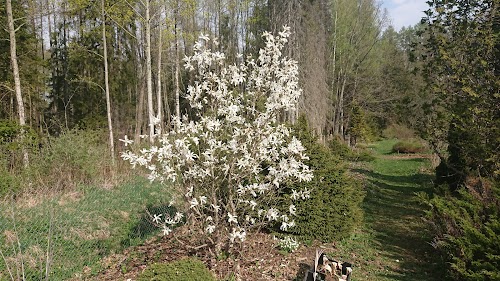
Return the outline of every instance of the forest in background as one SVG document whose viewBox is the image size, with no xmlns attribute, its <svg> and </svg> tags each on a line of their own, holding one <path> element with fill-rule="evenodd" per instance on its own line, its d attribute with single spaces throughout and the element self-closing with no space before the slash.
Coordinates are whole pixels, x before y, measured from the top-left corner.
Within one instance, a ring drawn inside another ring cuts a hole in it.
<svg viewBox="0 0 500 281">
<path fill-rule="evenodd" d="M 242 56 L 256 56 L 263 45 L 262 32 L 278 33 L 284 25 L 289 26 L 292 33 L 285 51 L 287 56 L 299 62 L 299 82 L 303 92 L 296 112 L 284 112 L 281 117 L 282 122 L 295 123 L 302 113 L 317 137 L 323 140 L 338 139 L 353 147 L 359 142 L 377 139 L 387 127 L 403 126 L 415 129 L 441 159 L 436 171 L 436 185 L 442 184 L 427 201 L 432 207 L 429 215 L 436 232 L 435 247 L 441 247 L 452 262 L 450 267 L 456 276 L 473 278 L 488 273 L 493 280 L 498 263 L 495 253 L 500 247 L 496 238 L 500 230 L 498 215 L 500 208 L 498 178 L 500 173 L 499 128 L 499 4 L 497 0 L 467 1 L 429 1 L 429 9 L 421 24 L 396 31 L 391 27 L 386 14 L 375 0 L 316 0 L 312 1 L 234 0 L 198 1 L 194 0 L 98 1 L 74 0 L 7 0 L 0 4 L 0 196 L 21 189 L 45 187 L 62 190 L 81 182 L 88 183 L 117 173 L 115 158 L 124 150 L 124 143 L 117 141 L 125 136 L 138 141 L 145 135 L 168 131 L 173 127 L 172 116 L 190 116 L 193 112 L 184 97 L 188 86 L 194 82 L 194 76 L 184 69 L 184 57 L 191 55 L 197 38 L 204 33 L 218 38 L 217 50 L 226 54 L 228 62 L 239 63 Z M 63 172 L 60 166 L 69 156 L 78 168 Z"/>
<path fill-rule="evenodd" d="M 24 122 L 40 136 L 58 135 L 62 132 L 73 129 L 112 129 L 116 137 L 147 135 L 153 130 L 162 130 L 148 126 L 156 117 L 164 129 L 171 127 L 171 116 L 189 114 L 190 110 L 183 97 L 193 77 L 184 69 L 183 57 L 192 53 L 195 40 L 202 34 L 218 37 L 219 43 L 218 50 L 226 54 L 228 61 L 238 62 L 237 54 L 255 56 L 263 43 L 261 36 L 263 31 L 277 32 L 286 24 L 293 33 L 285 53 L 300 63 L 300 82 L 304 92 L 298 111 L 282 118 L 292 122 L 303 112 L 319 136 L 337 136 L 353 144 L 357 138 L 368 135 L 367 130 L 380 128 L 396 120 L 402 98 L 415 95 L 415 80 L 411 73 L 414 67 L 409 59 L 411 38 L 416 31 L 412 28 L 396 32 L 388 25 L 388 19 L 376 1 L 221 1 L 169 1 L 14 1 L 12 7 L 16 30 L 19 71 L 22 93 L 22 102 L 16 101 L 8 40 L 2 40 L 2 74 L 0 119 L 19 122 L 19 106 L 24 105 Z M 2 38 L 8 39 L 6 12 L 2 10 Z"/>
</svg>

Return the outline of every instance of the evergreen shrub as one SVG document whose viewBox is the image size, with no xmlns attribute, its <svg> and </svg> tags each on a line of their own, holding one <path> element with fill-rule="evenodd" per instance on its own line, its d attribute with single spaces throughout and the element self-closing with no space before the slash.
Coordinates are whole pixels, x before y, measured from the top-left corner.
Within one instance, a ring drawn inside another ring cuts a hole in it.
<svg viewBox="0 0 500 281">
<path fill-rule="evenodd" d="M 306 149 L 309 160 L 304 162 L 314 171 L 313 181 L 298 183 L 284 190 L 307 188 L 311 190 L 310 199 L 297 202 L 297 214 L 295 218 L 296 226 L 289 229 L 290 233 L 300 236 L 302 240 L 317 239 L 324 242 L 328 242 L 347 237 L 362 220 L 362 214 L 361 203 L 364 197 L 361 182 L 348 175 L 344 161 L 329 148 L 319 143 L 317 139 L 309 129 L 304 117 L 301 117 L 294 129 L 295 133 Z M 285 192 L 281 198 L 284 207 L 289 206 L 290 194 Z"/>
<path fill-rule="evenodd" d="M 469 177 L 467 185 L 463 186 L 454 192 L 450 192 L 447 186 L 441 187 L 441 194 L 437 194 L 432 198 L 425 200 L 432 208 L 427 212 L 427 216 L 433 227 L 436 235 L 434 242 L 435 247 L 443 253 L 449 267 L 448 271 L 452 280 L 500 280 L 500 187 L 497 183 L 488 182 L 477 178 L 472 181 Z"/>
<path fill-rule="evenodd" d="M 329 149 L 332 154 L 340 158 L 341 159 L 349 159 L 355 156 L 353 150 L 346 144 L 341 140 L 337 138 L 332 138 L 327 144 Z"/>
<path fill-rule="evenodd" d="M 212 274 L 201 261 L 193 258 L 187 258 L 167 263 L 158 264 L 154 264 L 146 268 L 145 271 L 138 276 L 138 281 L 170 281 L 174 280 L 179 281 L 214 281 L 216 280 Z"/>
<path fill-rule="evenodd" d="M 371 152 L 368 149 L 359 147 L 359 145 L 356 149 L 352 149 L 346 144 L 338 138 L 332 138 L 327 144 L 328 148 L 332 154 L 338 157 L 343 160 L 349 161 L 360 162 L 366 162 L 373 161 L 375 158 Z"/>
</svg>

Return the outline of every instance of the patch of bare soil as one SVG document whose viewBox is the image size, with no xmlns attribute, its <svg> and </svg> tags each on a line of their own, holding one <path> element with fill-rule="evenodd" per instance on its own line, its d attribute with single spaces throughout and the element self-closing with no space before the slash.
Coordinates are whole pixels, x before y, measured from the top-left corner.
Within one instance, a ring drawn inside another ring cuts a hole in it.
<svg viewBox="0 0 500 281">
<path fill-rule="evenodd" d="M 151 239 L 143 245 L 129 248 L 122 253 L 111 256 L 102 261 L 104 269 L 101 273 L 94 277 L 88 279 L 93 280 L 136 280 L 137 276 L 149 265 L 155 263 L 163 263 L 180 259 L 184 257 L 195 256 L 205 263 L 219 279 L 223 280 L 233 275 L 239 266 L 240 275 L 242 280 L 303 280 L 305 273 L 311 266 L 314 260 L 316 248 L 320 247 L 328 251 L 333 245 L 321 245 L 317 244 L 307 247 L 303 245 L 295 252 L 288 254 L 279 251 L 276 246 L 277 242 L 272 235 L 264 233 L 258 233 L 247 237 L 245 245 L 240 251 L 241 255 L 239 261 L 233 257 L 220 257 L 216 258 L 208 254 L 207 248 L 201 247 L 191 247 L 187 245 L 193 238 L 186 235 L 186 230 L 181 227 L 177 229 L 169 235 L 164 237 Z"/>
<path fill-rule="evenodd" d="M 381 155 L 379 156 L 380 158 L 387 159 L 399 160 L 404 159 L 433 159 L 434 157 L 433 155 L 429 154 L 417 154 L 419 153 L 411 154 L 406 154 L 400 153 L 402 154 Z"/>
</svg>

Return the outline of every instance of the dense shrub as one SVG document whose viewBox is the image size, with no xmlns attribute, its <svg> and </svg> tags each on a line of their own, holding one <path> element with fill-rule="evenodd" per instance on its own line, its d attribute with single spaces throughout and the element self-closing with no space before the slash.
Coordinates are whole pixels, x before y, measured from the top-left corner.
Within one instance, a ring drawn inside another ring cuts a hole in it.
<svg viewBox="0 0 500 281">
<path fill-rule="evenodd" d="M 106 142 L 102 140 L 102 132 L 89 130 L 72 130 L 55 137 L 50 137 L 46 139 L 39 151 L 30 155 L 30 165 L 28 169 L 24 171 L 23 177 L 31 183 L 36 188 L 44 188 L 60 190 L 73 188 L 79 184 L 95 184 L 102 180 L 109 170 L 108 166 L 111 162 Z"/>
<path fill-rule="evenodd" d="M 23 156 L 22 151 L 31 152 L 35 150 L 39 142 L 39 138 L 36 132 L 28 127 L 23 127 L 12 121 L 6 120 L 0 120 L 0 164 L 4 169 L 8 171 L 16 169 L 20 169 L 23 165 Z M 24 131 L 24 136 L 20 133 Z"/>
<path fill-rule="evenodd" d="M 23 165 L 23 159 L 22 148 L 27 152 L 32 152 L 36 147 L 39 140 L 37 135 L 33 130 L 26 127 L 24 129 L 24 137 L 21 139 L 21 134 L 23 127 L 12 121 L 6 120 L 0 120 L 0 198 L 8 194 L 16 193 L 20 186 L 19 177 L 13 172 L 22 169 Z"/>
<path fill-rule="evenodd" d="M 415 138 L 415 131 L 403 125 L 397 124 L 392 124 L 388 126 L 383 130 L 382 135 L 384 138 L 391 139 L 411 139 Z"/>
<path fill-rule="evenodd" d="M 19 183 L 18 179 L 7 171 L 2 167 L 0 167 L 0 199 L 5 196 L 16 192 L 19 188 Z"/>
<path fill-rule="evenodd" d="M 458 189 L 456 193 L 451 193 L 445 185 L 442 193 L 426 200 L 432 208 L 427 212 L 427 216 L 433 227 L 436 235 L 434 244 L 445 256 L 450 267 L 448 269 L 453 280 L 500 280 L 500 260 L 499 256 L 500 250 L 500 185 L 478 179 L 469 178 L 466 185 Z"/>
<path fill-rule="evenodd" d="M 354 152 L 353 151 L 346 143 L 341 140 L 337 138 L 332 138 L 327 144 L 329 149 L 332 154 L 342 159 L 349 159 L 354 156 Z"/>
<path fill-rule="evenodd" d="M 378 126 L 374 119 L 367 115 L 365 111 L 357 103 L 353 103 L 351 110 L 350 115 L 351 120 L 347 129 L 347 133 L 349 137 L 349 141 L 350 145 L 355 146 L 359 141 L 363 141 L 368 142 L 376 140 L 380 134 Z"/>
<path fill-rule="evenodd" d="M 138 281 L 169 281 L 173 280 L 180 281 L 216 281 L 211 272 L 210 272 L 201 261 L 191 258 L 184 259 L 168 263 L 158 264 L 154 264 L 146 268 L 144 272 L 138 276 Z"/>
<path fill-rule="evenodd" d="M 426 150 L 425 146 L 421 143 L 415 140 L 407 140 L 403 141 L 400 141 L 395 144 L 392 148 L 392 152 L 395 153 L 406 153 L 410 154 L 421 153 L 425 152 Z"/>
<path fill-rule="evenodd" d="M 327 147 L 319 143 L 307 127 L 305 119 L 301 118 L 295 128 L 295 133 L 306 148 L 309 158 L 305 163 L 313 169 L 314 177 L 312 181 L 295 184 L 292 188 L 297 189 L 307 188 L 311 190 L 310 199 L 297 202 L 297 209 L 296 226 L 288 230 L 292 233 L 300 236 L 304 239 L 318 239 L 325 242 L 330 241 L 348 236 L 356 225 L 361 221 L 362 216 L 361 203 L 365 194 L 362 190 L 361 183 L 348 175 L 343 161 Z M 290 193 L 283 193 L 282 198 L 284 207 L 288 206 Z"/>
<path fill-rule="evenodd" d="M 338 157 L 343 160 L 352 161 L 356 162 L 361 161 L 366 162 L 373 161 L 375 158 L 370 151 L 365 148 L 358 147 L 353 149 L 349 147 L 346 143 L 341 140 L 337 138 L 332 138 L 327 144 L 328 148 L 332 154 Z"/>
</svg>

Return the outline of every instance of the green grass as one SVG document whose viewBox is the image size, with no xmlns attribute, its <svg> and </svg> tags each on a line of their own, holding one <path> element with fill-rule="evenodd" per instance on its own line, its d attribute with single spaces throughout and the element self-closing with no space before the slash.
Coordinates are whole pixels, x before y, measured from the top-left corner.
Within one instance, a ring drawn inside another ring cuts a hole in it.
<svg viewBox="0 0 500 281">
<path fill-rule="evenodd" d="M 167 207 L 170 197 L 164 186 L 157 184 L 150 185 L 146 180 L 138 180 L 110 190 L 86 187 L 72 193 L 66 194 L 40 202 L 34 206 L 19 205 L 14 207 L 11 202 L 0 203 L 0 249 L 8 261 L 11 270 L 15 276 L 15 271 L 21 269 L 20 261 L 22 257 L 28 280 L 42 280 L 45 271 L 47 247 L 50 242 L 51 255 L 50 274 L 51 280 L 63 280 L 71 278 L 83 279 L 84 275 L 91 275 L 99 270 L 101 259 L 105 256 L 122 250 L 126 247 L 138 244 L 158 231 L 149 221 L 146 210 L 152 213 L 163 213 L 171 210 Z M 5 261 L 0 255 L 0 280 L 11 280 L 6 268 Z"/>
<path fill-rule="evenodd" d="M 421 172 L 430 165 L 427 159 L 423 158 L 407 159 L 389 156 L 393 146 L 398 140 L 385 140 L 375 143 L 371 147 L 377 159 L 354 171 L 363 175 L 366 180 L 366 197 L 363 203 L 363 207 L 365 214 L 364 225 L 349 238 L 342 241 L 338 244 L 338 250 L 331 253 L 332 257 L 354 263 L 353 281 L 366 280 L 375 280 L 379 281 L 392 280 L 418 281 L 425 280 L 442 280 L 442 272 L 439 258 L 434 255 L 435 251 L 429 244 L 432 239 L 422 219 L 425 207 L 418 202 L 416 192 L 431 192 L 433 175 Z"/>
</svg>

